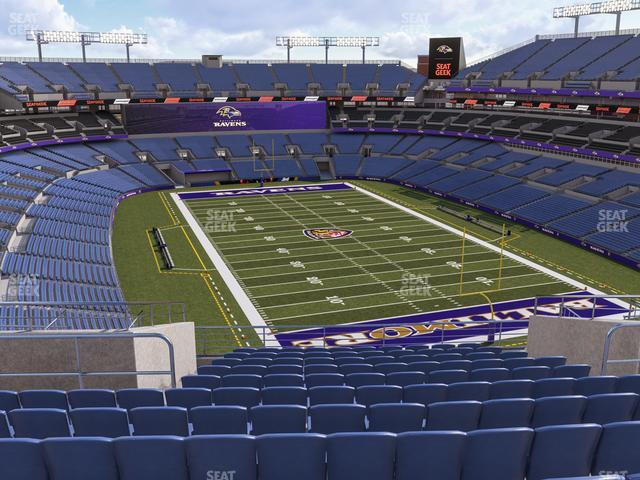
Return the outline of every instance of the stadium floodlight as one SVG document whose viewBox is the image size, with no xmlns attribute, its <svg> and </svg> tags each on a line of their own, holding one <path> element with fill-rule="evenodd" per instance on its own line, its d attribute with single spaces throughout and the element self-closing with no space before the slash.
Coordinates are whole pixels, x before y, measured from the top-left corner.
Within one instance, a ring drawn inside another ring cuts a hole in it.
<svg viewBox="0 0 640 480">
<path fill-rule="evenodd" d="M 616 15 L 616 34 L 620 34 L 620 26 L 622 13 L 635 10 L 640 10 L 640 0 L 611 0 L 586 4 L 580 4 L 554 8 L 553 13 L 553 18 L 573 18 L 575 22 L 574 34 L 577 38 L 579 31 L 579 23 L 580 17 L 584 16 L 604 14 L 609 14 Z"/>
<path fill-rule="evenodd" d="M 84 62 L 86 62 L 86 46 L 94 43 L 126 45 L 126 50 L 127 62 L 130 62 L 130 47 L 137 44 L 148 44 L 148 34 L 140 33 L 116 32 L 84 32 L 62 31 L 31 30 L 26 32 L 26 41 L 36 41 L 38 48 L 38 53 L 39 61 L 42 61 L 42 45 L 52 43 L 79 43 L 82 47 L 82 57 Z"/>
<path fill-rule="evenodd" d="M 287 48 L 287 63 L 290 63 L 290 52 L 293 47 L 325 47 L 325 63 L 328 63 L 328 52 L 330 47 L 358 47 L 362 49 L 362 62 L 365 63 L 365 52 L 367 47 L 376 47 L 380 45 L 380 38 L 371 36 L 336 36 L 332 37 L 324 36 L 317 37 L 305 36 L 276 36 L 276 46 L 283 46 Z"/>
</svg>

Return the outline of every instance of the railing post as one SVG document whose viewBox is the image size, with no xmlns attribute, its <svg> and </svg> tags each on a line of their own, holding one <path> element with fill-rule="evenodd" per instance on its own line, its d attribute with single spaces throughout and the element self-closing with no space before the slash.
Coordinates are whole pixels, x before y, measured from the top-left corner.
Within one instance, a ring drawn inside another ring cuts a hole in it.
<svg viewBox="0 0 640 480">
<path fill-rule="evenodd" d="M 78 336 L 74 336 L 74 343 L 76 358 L 76 370 L 78 374 L 78 378 L 79 386 L 80 389 L 84 389 L 84 383 L 83 374 L 81 368 L 80 352 L 79 345 L 79 340 Z"/>
</svg>

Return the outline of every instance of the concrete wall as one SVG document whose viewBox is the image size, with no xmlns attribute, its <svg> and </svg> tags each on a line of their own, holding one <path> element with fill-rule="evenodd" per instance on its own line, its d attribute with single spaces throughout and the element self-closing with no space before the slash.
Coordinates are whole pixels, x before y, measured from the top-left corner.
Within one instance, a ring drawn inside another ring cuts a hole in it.
<svg viewBox="0 0 640 480">
<path fill-rule="evenodd" d="M 567 356 L 567 363 L 574 364 L 586 363 L 592 365 L 591 375 L 601 375 L 601 366 L 605 341 L 607 334 L 612 327 L 621 323 L 639 324 L 635 322 L 621 322 L 617 320 L 593 320 L 569 318 L 539 317 L 532 317 L 529 326 L 528 351 L 531 357 L 558 355 Z M 640 327 L 620 331 L 614 335 L 609 354 L 609 360 L 640 358 Z M 607 374 L 614 375 L 635 374 L 640 372 L 637 364 L 609 365 Z"/>
<path fill-rule="evenodd" d="M 77 342 L 81 370 L 85 372 L 130 371 L 142 371 L 169 370 L 169 361 L 167 345 L 160 339 L 154 338 L 102 338 L 98 339 L 82 339 Z M 9 334 L 0 336 L 0 373 L 56 373 L 77 371 L 76 350 L 76 342 L 72 339 L 29 339 L 29 333 Z M 189 322 L 131 329 L 136 333 L 159 333 L 164 335 L 173 343 L 175 356 L 176 377 L 179 387 L 181 376 L 196 372 L 196 358 L 194 324 Z M 145 376 L 124 375 L 120 376 L 83 376 L 84 388 L 105 388 L 114 389 L 140 387 L 159 388 L 167 388 L 171 385 L 169 376 Z M 69 390 L 81 387 L 77 376 L 38 376 L 29 377 L 0 377 L 0 390 L 51 389 Z M 103 333 L 95 331 L 82 331 L 64 332 L 63 331 L 32 332 L 38 334 L 73 333 L 78 334 Z M 19 335 L 22 339 L 1 339 L 7 337 L 15 337 Z"/>
</svg>

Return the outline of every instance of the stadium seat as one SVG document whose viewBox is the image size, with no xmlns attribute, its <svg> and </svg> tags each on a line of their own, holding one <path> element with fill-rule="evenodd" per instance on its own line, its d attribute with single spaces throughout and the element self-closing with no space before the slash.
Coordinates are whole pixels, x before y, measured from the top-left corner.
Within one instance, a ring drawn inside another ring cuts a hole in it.
<svg viewBox="0 0 640 480">
<path fill-rule="evenodd" d="M 204 388 L 178 388 L 174 389 L 166 389 L 165 394 L 166 402 L 167 406 L 184 407 L 189 413 L 192 408 L 198 406 L 208 406 L 212 404 L 212 397 L 211 390 Z"/>
<path fill-rule="evenodd" d="M 546 426 L 572 424 L 578 424 L 582 422 L 583 415 L 587 404 L 587 398 L 583 396 L 564 396 L 562 397 L 547 397 L 536 400 L 531 426 L 535 428 Z"/>
<path fill-rule="evenodd" d="M 354 365 L 363 364 L 367 364 L 364 357 L 361 357 L 353 355 L 345 355 L 343 352 L 343 356 L 339 356 L 334 359 L 334 363 L 339 367 L 350 364 L 356 364 Z"/>
<path fill-rule="evenodd" d="M 469 381 L 475 382 L 478 381 L 489 382 L 491 383 L 511 379 L 511 372 L 504 368 L 482 368 L 484 369 L 472 370 L 469 376 Z"/>
<path fill-rule="evenodd" d="M 375 367 L 377 365 L 387 363 L 394 363 L 395 359 L 393 356 L 385 355 L 373 355 L 366 358 L 367 362 Z"/>
<path fill-rule="evenodd" d="M 504 381 L 498 381 L 491 384 L 490 391 L 490 399 L 513 398 L 532 398 L 533 396 L 534 381 L 530 380 L 506 380 Z"/>
<path fill-rule="evenodd" d="M 326 480 L 326 467 L 325 463 L 326 451 L 326 436 L 317 434 L 278 434 L 274 435 L 262 435 L 256 439 L 259 477 L 262 480 Z"/>
<path fill-rule="evenodd" d="M 239 358 L 218 358 L 211 361 L 211 365 L 215 366 L 218 365 L 226 366 L 231 367 L 237 365 L 241 363 L 241 359 Z"/>
<path fill-rule="evenodd" d="M 311 388 L 319 386 L 339 386 L 344 385 L 344 375 L 335 373 L 333 374 L 312 374 L 305 376 L 305 383 L 307 388 Z"/>
<path fill-rule="evenodd" d="M 127 411 L 119 408 L 94 408 L 88 407 L 69 411 L 69 415 L 73 425 L 75 437 L 101 437 L 116 438 L 122 436 L 129 436 L 130 432 Z"/>
<path fill-rule="evenodd" d="M 406 403 L 418 403 L 427 406 L 432 403 L 437 403 L 446 401 L 447 397 L 447 385 L 443 384 L 425 384 L 421 385 L 412 385 L 404 387 L 403 398 Z"/>
<path fill-rule="evenodd" d="M 408 364 L 416 362 L 420 362 L 429 361 L 429 357 L 428 355 L 412 353 L 404 353 L 404 354 L 397 356 L 398 360 L 404 363 Z"/>
<path fill-rule="evenodd" d="M 319 374 L 327 374 L 340 373 L 338 366 L 334 364 L 328 364 L 319 364 L 305 365 L 304 370 L 304 375 Z"/>
<path fill-rule="evenodd" d="M 408 364 L 407 369 L 411 371 L 418 371 L 422 372 L 427 376 L 433 371 L 437 370 L 440 366 L 439 362 L 431 361 L 421 361 L 419 362 L 412 362 Z"/>
<path fill-rule="evenodd" d="M 530 366 L 526 367 L 513 368 L 512 372 L 512 379 L 517 380 L 525 379 L 532 380 L 538 380 L 550 377 L 552 372 L 551 367 L 541 366 Z"/>
<path fill-rule="evenodd" d="M 182 377 L 181 382 L 183 388 L 206 388 L 212 390 L 220 387 L 221 381 L 220 377 L 213 375 L 188 375 Z"/>
<path fill-rule="evenodd" d="M 260 390 L 256 388 L 234 387 L 222 387 L 212 391 L 213 399 L 213 403 L 216 405 L 237 405 L 249 408 L 258 405 L 260 402 Z"/>
<path fill-rule="evenodd" d="M 463 464 L 462 480 L 488 479 L 497 480 L 523 479 L 526 471 L 528 455 L 534 438 L 534 430 L 527 428 L 504 428 L 502 429 L 478 430 L 469 433 Z"/>
<path fill-rule="evenodd" d="M 428 374 L 428 383 L 439 383 L 448 384 L 464 382 L 468 381 L 469 376 L 469 372 L 465 370 L 436 370 Z"/>
<path fill-rule="evenodd" d="M 580 425 L 560 425 L 537 428 L 531 450 L 528 470 L 526 476 L 528 480 L 540 480 L 558 477 L 584 476 L 589 475 L 596 447 L 603 427 L 593 424 L 584 424 Z"/>
<path fill-rule="evenodd" d="M 430 358 L 434 361 L 442 363 L 443 362 L 449 361 L 462 360 L 463 358 L 462 354 L 456 353 L 440 353 L 435 355 L 434 355 Z"/>
<path fill-rule="evenodd" d="M 263 377 L 264 387 L 274 387 L 278 386 L 289 387 L 304 387 L 304 379 L 303 375 L 287 374 L 268 374 Z"/>
<path fill-rule="evenodd" d="M 407 371 L 407 364 L 399 362 L 391 362 L 389 363 L 381 363 L 374 366 L 374 372 L 381 373 L 387 375 L 392 373 L 403 372 Z"/>
<path fill-rule="evenodd" d="M 297 405 L 277 405 L 265 406 L 263 405 L 250 408 L 250 415 L 252 426 L 252 435 L 257 435 L 281 433 L 305 433 L 307 422 L 307 408 Z"/>
<path fill-rule="evenodd" d="M 547 378 L 535 381 L 533 389 L 533 398 L 539 398 L 553 396 L 558 396 L 573 395 L 575 391 L 575 379 L 571 378 L 562 378 Z"/>
<path fill-rule="evenodd" d="M 546 366 L 552 368 L 552 369 L 558 367 L 566 365 L 567 358 L 563 356 L 546 356 L 544 357 L 539 357 L 535 358 L 535 365 L 540 366 Z"/>
<path fill-rule="evenodd" d="M 263 365 L 248 365 L 243 364 L 236 366 L 232 367 L 229 372 L 223 376 L 223 383 L 226 376 L 233 375 L 249 375 L 261 377 L 265 375 L 267 371 L 267 367 Z"/>
<path fill-rule="evenodd" d="M 527 356 L 527 352 L 522 350 L 505 350 L 497 354 L 499 358 L 503 359 L 514 358 L 526 358 Z"/>
<path fill-rule="evenodd" d="M 589 376 L 591 370 L 591 366 L 586 364 L 572 364 L 570 365 L 566 365 L 558 366 L 553 368 L 553 376 L 560 378 L 566 378 L 570 377 L 575 379 Z"/>
<path fill-rule="evenodd" d="M 0 390 L 0 411 L 8 412 L 12 410 L 21 408 L 19 398 L 17 392 L 4 390 Z"/>
<path fill-rule="evenodd" d="M 472 362 L 469 360 L 460 359 L 460 360 L 441 361 L 438 370 L 463 370 L 469 372 L 472 368 Z"/>
<path fill-rule="evenodd" d="M 398 433 L 416 431 L 421 431 L 426 413 L 425 405 L 417 403 L 382 403 L 373 405 L 368 409 L 369 431 Z"/>
<path fill-rule="evenodd" d="M 588 396 L 600 394 L 613 393 L 616 391 L 616 386 L 617 378 L 613 376 L 592 376 L 577 379 L 576 384 L 576 394 L 581 395 Z"/>
<path fill-rule="evenodd" d="M 129 413 L 130 420 L 133 427 L 133 434 L 136 436 L 150 436 L 155 435 L 164 436 L 168 435 L 183 436 L 189 436 L 189 426 L 187 409 L 182 407 L 139 407 L 132 409 Z"/>
<path fill-rule="evenodd" d="M 639 394 L 629 393 L 615 393 L 611 394 L 600 394 L 587 397 L 587 403 L 582 422 L 587 423 L 606 424 L 611 423 L 629 421 L 633 420 L 640 398 Z"/>
<path fill-rule="evenodd" d="M 186 478 L 194 480 L 199 479 L 205 480 L 217 478 L 231 478 L 253 480 L 257 480 L 256 449 L 256 443 L 254 438 L 248 436 L 228 435 L 192 437 L 184 440 L 184 448 L 190 476 Z"/>
<path fill-rule="evenodd" d="M 464 358 L 473 362 L 481 362 L 486 360 L 493 361 L 497 360 L 498 361 L 490 364 L 492 365 L 497 365 L 502 366 L 502 361 L 498 358 L 496 354 L 492 352 L 471 352 L 465 354 Z M 494 367 L 479 367 L 482 368 L 496 368 Z"/>
<path fill-rule="evenodd" d="M 393 434 L 381 432 L 371 432 L 369 433 L 342 433 L 329 436 L 327 440 L 327 464 L 328 478 L 335 480 L 387 480 L 393 478 L 395 456 L 396 438 Z"/>
<path fill-rule="evenodd" d="M 351 374 L 362 373 L 370 373 L 374 372 L 374 368 L 372 365 L 363 363 L 357 363 L 355 364 L 344 364 L 339 366 L 338 369 L 339 373 L 343 374 L 343 375 L 347 376 Z M 324 373 L 330 373 L 328 372 L 321 372 Z"/>
<path fill-rule="evenodd" d="M 22 408 L 29 409 L 61 409 L 65 411 L 69 409 L 66 392 L 59 390 L 26 390 L 19 393 L 20 401 Z"/>
<path fill-rule="evenodd" d="M 255 388 L 260 389 L 263 385 L 263 377 L 259 375 L 251 374 L 236 374 L 232 373 L 223 377 L 221 382 L 222 387 L 251 388 Z"/>
<path fill-rule="evenodd" d="M 346 386 L 321 386 L 319 387 L 313 387 L 308 390 L 309 405 L 311 406 L 325 404 L 350 404 L 354 403 L 356 389 L 354 387 Z"/>
<path fill-rule="evenodd" d="M 145 479 L 166 480 L 189 480 L 189 473 L 185 450 L 185 443 L 182 438 L 167 436 L 155 436 L 151 437 L 123 437 L 114 440 L 115 454 L 121 480 L 141 480 Z M 203 459 L 207 459 L 214 454 L 209 451 L 207 455 L 202 455 Z M 195 441 L 199 437 L 195 437 L 190 441 Z M 194 472 L 198 471 L 194 465 Z M 190 460 L 195 463 L 195 458 Z"/>
<path fill-rule="evenodd" d="M 129 411 L 134 408 L 141 407 L 157 407 L 166 405 L 163 393 L 161 390 L 153 389 L 139 389 L 133 388 L 131 389 L 125 389 L 117 391 L 116 395 L 118 406 Z"/>
<path fill-rule="evenodd" d="M 490 387 L 490 382 L 462 382 L 460 383 L 454 383 L 449 385 L 447 391 L 447 401 L 460 401 L 473 400 L 481 402 L 489 399 Z"/>
<path fill-rule="evenodd" d="M 66 393 L 71 409 L 109 407 L 117 407 L 115 393 L 113 390 L 99 389 L 87 389 L 83 390 L 72 390 Z"/>
<path fill-rule="evenodd" d="M 231 367 L 224 365 L 205 365 L 197 367 L 197 375 L 211 375 L 221 377 L 231 373 Z"/>
<path fill-rule="evenodd" d="M 471 361 L 470 371 L 485 369 L 503 368 L 504 363 L 502 359 L 494 358 L 487 358 L 485 359 L 475 359 Z M 494 354 L 487 352 L 477 352 L 470 355 L 485 355 L 494 356 Z"/>
<path fill-rule="evenodd" d="M 311 432 L 315 433 L 328 434 L 343 432 L 363 432 L 365 428 L 366 407 L 362 405 L 318 405 L 310 408 Z"/>
<path fill-rule="evenodd" d="M 50 480 L 77 480 L 81 479 L 104 480 L 119 480 L 119 473 L 115 458 L 115 452 L 113 442 L 104 438 L 85 438 L 81 439 L 71 438 L 52 438 L 43 442 L 42 446 Z"/>
<path fill-rule="evenodd" d="M 437 430 L 458 430 L 466 432 L 476 429 L 478 425 L 482 408 L 482 403 L 475 401 L 462 401 L 460 402 L 449 402 L 433 403 L 427 406 L 427 411 L 426 430 L 432 431 Z"/>
<path fill-rule="evenodd" d="M 626 474 L 636 474 L 640 473 L 640 455 L 638 455 L 638 445 L 640 441 L 640 422 L 635 421 L 631 422 L 611 423 L 603 426 L 602 433 L 594 460 L 591 473 L 594 475 L 599 475 L 605 472 L 626 472 Z"/>
<path fill-rule="evenodd" d="M 0 410 L 0 438 L 11 438 L 11 433 L 8 419 L 7 415 L 5 411 Z"/>
<path fill-rule="evenodd" d="M 356 388 L 356 403 L 367 407 L 379 403 L 398 403 L 402 401 L 403 393 L 402 387 L 391 385 L 371 385 Z"/>
<path fill-rule="evenodd" d="M 375 373 L 354 373 L 346 375 L 345 380 L 346 384 L 353 387 L 357 388 L 361 386 L 372 385 L 384 385 L 386 382 L 386 375 L 379 373 Z"/>
<path fill-rule="evenodd" d="M 303 375 L 304 371 L 304 367 L 300 365 L 301 366 L 290 364 L 275 364 L 267 367 L 266 375 L 283 374 L 299 375 Z"/>
<path fill-rule="evenodd" d="M 493 429 L 506 428 L 529 427 L 535 406 L 535 402 L 533 399 L 521 398 L 509 398 L 490 400 L 483 402 L 479 425 L 479 429 Z"/>
<path fill-rule="evenodd" d="M 518 368 L 526 367 L 531 366 L 535 366 L 535 359 L 528 357 L 517 357 L 515 358 L 505 358 L 503 364 L 504 368 L 511 370 Z"/>
<path fill-rule="evenodd" d="M 24 438 L 25 439 L 0 439 L 0 478 L 4 479 L 21 480 L 49 480 L 49 477 L 45 461 L 41 443 L 37 440 Z"/>
<path fill-rule="evenodd" d="M 629 375 L 618 377 L 616 384 L 616 391 L 620 393 L 633 393 L 640 394 L 640 374 L 636 374 L 634 375 Z M 0 408 L 1 410 L 1 403 Z"/>
<path fill-rule="evenodd" d="M 191 411 L 191 415 L 193 426 L 193 435 L 243 434 L 247 434 L 248 415 L 247 408 L 240 406 L 206 406 L 204 407 L 194 407 Z"/>
<path fill-rule="evenodd" d="M 390 373 L 386 375 L 386 385 L 396 385 L 402 387 L 408 386 L 409 385 L 424 384 L 426 380 L 426 376 L 423 372 L 415 371 L 405 371 L 401 372 Z"/>
<path fill-rule="evenodd" d="M 25 409 L 14 410 L 8 413 L 9 420 L 14 430 L 14 438 L 24 438 L 41 439 L 55 437 L 67 437 L 71 436 L 66 410 L 59 409 L 32 408 L 23 408 Z"/>
<path fill-rule="evenodd" d="M 261 390 L 262 402 L 263 405 L 298 405 L 307 406 L 307 389 L 302 387 L 266 387 Z"/>
<path fill-rule="evenodd" d="M 401 433 L 397 437 L 396 472 L 396 480 L 459 480 L 462 469 L 464 452 L 467 441 L 467 435 L 461 432 L 452 431 L 442 432 L 432 431 L 434 432 L 417 432 Z M 438 461 L 425 461 L 425 452 L 429 452 Z"/>
</svg>

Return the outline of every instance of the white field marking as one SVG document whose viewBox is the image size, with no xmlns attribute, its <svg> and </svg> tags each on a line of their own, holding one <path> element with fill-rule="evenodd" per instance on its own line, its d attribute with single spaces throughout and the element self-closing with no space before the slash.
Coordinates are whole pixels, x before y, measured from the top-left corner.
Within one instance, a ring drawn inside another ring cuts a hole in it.
<svg viewBox="0 0 640 480">
<path fill-rule="evenodd" d="M 177 193 L 170 193 L 171 197 L 196 236 L 205 251 L 244 313 L 248 321 L 255 327 L 260 327 L 264 332 L 265 339 L 278 343 L 276 338 L 267 326 L 267 324 L 242 288 L 222 257 L 210 241 L 198 222 L 181 199 Z"/>
<path fill-rule="evenodd" d="M 331 290 L 359 287 L 374 285 L 378 285 L 378 282 L 370 282 L 368 283 L 352 284 L 341 286 L 328 287 L 328 286 L 316 289 L 312 288 L 305 290 L 281 292 L 276 294 L 262 295 L 254 296 L 253 298 L 258 299 L 282 296 L 283 295 L 289 295 L 304 294 L 320 292 Z M 532 273 L 503 277 L 503 281 L 508 281 L 514 279 L 532 276 L 536 276 L 540 275 L 549 277 L 548 276 L 539 272 L 534 272 Z M 459 282 L 448 284 L 429 286 L 431 288 L 439 288 L 453 286 L 458 286 Z M 474 280 L 465 282 L 465 285 L 469 285 L 475 283 L 479 283 L 479 281 Z M 444 275 L 437 275 L 431 276 L 428 278 L 434 278 L 440 276 L 450 275 L 449 273 Z M 393 280 L 388 283 L 398 282 L 402 282 L 402 280 Z M 302 284 L 307 282 L 300 281 L 301 282 L 296 282 Z M 272 286 L 278 286 L 281 284 L 276 284 Z M 326 279 L 322 279 L 324 283 Z"/>
<path fill-rule="evenodd" d="M 273 268 L 286 267 L 290 264 L 288 262 L 284 264 L 278 264 L 269 266 L 241 268 L 239 269 L 234 266 L 234 271 L 239 272 L 264 268 Z M 311 261 L 304 264 L 308 270 L 312 270 L 314 265 L 323 263 L 339 261 L 339 258 L 332 258 L 334 259 Z M 385 256 L 400 255 L 413 255 L 415 257 L 405 260 L 399 259 L 394 262 L 416 261 L 415 256 L 418 252 L 414 251 L 408 252 L 390 254 L 385 254 Z M 456 257 L 460 255 L 451 255 L 447 256 L 425 256 L 424 260 L 433 260 Z M 479 252 L 471 253 L 467 254 L 465 251 L 465 257 L 468 256 L 486 254 L 491 254 L 492 252 L 481 251 Z M 375 255 L 370 255 L 354 258 L 358 261 L 365 258 L 376 258 L 381 256 L 377 254 Z M 292 255 L 288 255 L 284 260 L 295 257 L 296 261 L 305 256 Z M 424 265 L 425 268 L 430 267 L 437 268 L 447 266 L 445 265 L 440 265 L 437 264 L 433 265 Z M 494 257 L 493 260 L 498 260 L 499 257 Z M 231 263 L 235 265 L 242 262 Z"/>
<path fill-rule="evenodd" d="M 294 272 L 280 273 L 274 272 L 269 275 L 263 275 L 248 277 L 243 277 L 244 281 L 268 277 L 272 277 L 278 275 L 286 275 L 297 274 L 301 272 Z M 333 267 L 335 268 L 321 269 L 314 269 L 313 273 L 339 270 L 346 267 Z M 486 260 L 482 260 L 470 262 L 465 262 L 465 265 L 484 263 L 490 261 L 495 262 L 495 259 L 488 259 Z M 363 267 L 367 267 L 383 265 L 393 265 L 389 262 L 382 262 L 384 263 L 379 263 L 363 265 Z M 448 267 L 448 265 L 434 265 L 430 266 L 424 266 L 421 268 L 441 268 Z M 509 268 L 518 267 L 527 267 L 514 260 L 515 265 L 513 265 Z M 268 268 L 276 269 L 280 267 L 260 267 L 255 269 Z M 453 269 L 451 273 L 461 271 Z M 401 270 L 411 270 L 400 267 Z M 378 273 L 389 273 L 387 272 L 375 272 Z M 396 269 L 391 271 L 397 271 Z"/>
<path fill-rule="evenodd" d="M 580 290 L 587 289 L 595 294 L 605 294 L 594 288 L 577 281 L 572 278 L 554 271 L 525 258 L 511 252 L 505 249 L 503 253 L 505 257 L 509 258 L 551 276 Z M 394 206 L 400 210 L 410 214 L 427 222 L 443 229 L 460 237 L 465 236 L 462 231 L 425 215 L 414 211 L 395 202 L 358 186 L 345 182 L 348 185 L 358 191 L 389 205 Z M 487 249 L 500 254 L 502 251 L 500 247 L 488 242 L 481 240 L 473 235 L 466 233 L 466 239 L 472 242 L 483 246 Z"/>
<path fill-rule="evenodd" d="M 390 210 L 390 207 L 383 205 L 379 205 L 369 201 L 365 203 L 360 203 L 350 202 L 344 205 L 326 204 L 328 203 L 319 204 L 317 203 L 313 204 L 306 202 L 300 202 L 307 206 L 314 207 L 320 211 L 334 211 L 338 212 L 343 211 L 347 211 L 352 208 L 361 209 L 374 209 L 382 211 L 386 211 Z M 244 210 L 259 209 L 265 206 L 263 203 L 258 203 L 258 202 L 250 204 L 242 203 L 237 207 L 231 208 L 220 208 L 221 206 L 217 204 L 220 199 L 215 199 L 209 203 L 211 204 L 197 206 L 193 209 L 195 213 L 204 212 L 214 207 L 221 210 L 228 210 L 233 213 L 238 208 L 246 209 Z M 274 205 L 287 206 L 287 204 L 283 202 L 274 202 Z M 327 208 L 317 207 L 315 205 L 321 205 Z M 273 195 L 267 195 L 271 197 Z M 187 200 L 190 202 L 193 200 Z"/>
<path fill-rule="evenodd" d="M 354 203 L 359 203 L 371 205 L 375 205 L 375 203 L 362 198 L 353 190 L 341 190 L 344 192 L 344 196 L 340 198 L 323 199 L 323 200 L 306 199 L 303 203 L 310 205 L 331 205 L 335 201 L 349 201 Z M 240 207 L 260 205 L 265 195 L 251 195 L 253 196 L 236 197 L 240 202 L 234 207 Z M 206 202 L 220 202 L 231 197 L 209 197 L 193 199 L 186 200 L 190 203 L 196 202 L 198 204 Z M 320 191 L 308 191 L 306 192 L 281 192 L 274 195 L 282 195 L 286 193 L 320 193 Z M 277 204 L 286 203 L 275 200 Z M 272 188 L 280 188 L 278 187 L 269 187 Z M 215 190 L 218 191 L 226 191 L 224 190 Z M 233 189 L 236 190 L 243 190 L 241 189 Z M 202 205 L 195 205 L 199 207 Z"/>
<path fill-rule="evenodd" d="M 398 305 L 406 305 L 406 302 L 396 302 L 380 305 L 372 305 L 360 307 L 356 307 L 349 309 L 345 309 L 330 311 L 297 315 L 293 316 L 276 318 L 271 319 L 272 322 L 295 319 L 302 317 L 316 316 L 323 315 L 340 313 L 341 314 L 345 314 L 351 311 L 360 310 L 371 308 L 377 308 Z M 509 290 L 514 290 L 533 287 L 557 284 L 561 282 L 547 282 L 537 284 L 514 287 L 504 288 L 500 291 Z M 446 297 L 430 297 L 422 300 L 415 300 L 414 303 L 422 303 L 422 302 L 440 299 Z M 413 316 L 410 314 L 400 315 L 403 317 L 408 317 Z M 375 320 L 366 320 L 363 322 L 371 322 Z M 341 325 L 348 325 L 353 323 L 347 323 L 345 324 L 338 324 Z"/>
</svg>

